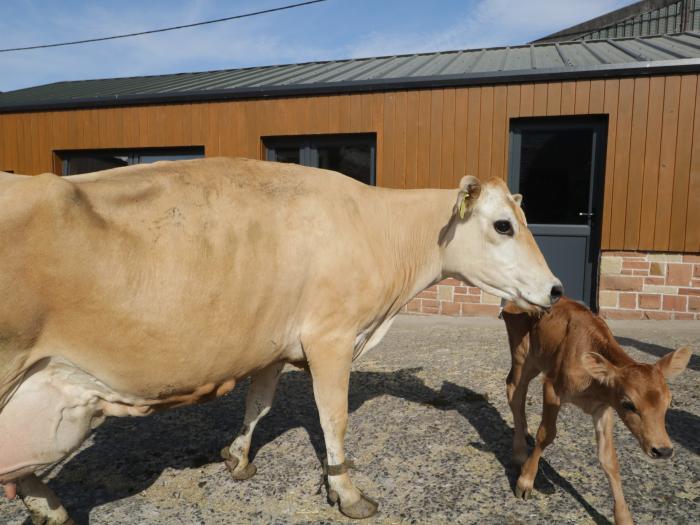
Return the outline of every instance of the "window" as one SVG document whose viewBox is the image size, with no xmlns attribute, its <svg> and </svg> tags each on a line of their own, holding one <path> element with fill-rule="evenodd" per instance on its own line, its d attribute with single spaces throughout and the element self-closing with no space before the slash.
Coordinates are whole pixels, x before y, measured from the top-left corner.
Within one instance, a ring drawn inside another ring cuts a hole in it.
<svg viewBox="0 0 700 525">
<path fill-rule="evenodd" d="M 351 135 L 325 135 L 298 137 L 273 137 L 264 139 L 264 144 L 266 148 L 266 159 L 272 161 L 293 163 L 337 171 L 369 185 L 375 185 L 375 148 L 376 138 L 374 134 L 355 134 Z"/>
<path fill-rule="evenodd" d="M 62 163 L 62 175 L 73 175 L 98 171 L 135 164 L 148 163 L 164 160 L 182 160 L 200 158 L 204 157 L 204 147 L 194 147 L 190 148 L 155 148 L 128 150 L 90 150 L 57 152 Z"/>
</svg>

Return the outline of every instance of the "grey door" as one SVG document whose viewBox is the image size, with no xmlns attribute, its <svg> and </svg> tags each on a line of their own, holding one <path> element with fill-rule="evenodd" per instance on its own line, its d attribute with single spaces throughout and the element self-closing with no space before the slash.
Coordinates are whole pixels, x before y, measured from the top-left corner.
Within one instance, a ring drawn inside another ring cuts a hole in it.
<svg viewBox="0 0 700 525">
<path fill-rule="evenodd" d="M 567 296 L 586 303 L 593 309 L 597 309 L 595 289 L 600 242 L 600 223 L 602 216 L 602 194 L 607 120 L 599 117 L 571 118 L 554 117 L 538 119 L 515 119 L 511 121 L 510 146 L 509 182 L 512 192 L 523 194 L 523 206 L 530 228 L 552 271 L 563 282 Z"/>
</svg>

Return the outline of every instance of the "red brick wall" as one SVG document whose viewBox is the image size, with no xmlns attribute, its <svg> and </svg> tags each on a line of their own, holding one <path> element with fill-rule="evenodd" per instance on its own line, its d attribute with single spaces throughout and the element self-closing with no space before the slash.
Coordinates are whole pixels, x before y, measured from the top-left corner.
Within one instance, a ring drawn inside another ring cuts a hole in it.
<svg viewBox="0 0 700 525">
<path fill-rule="evenodd" d="M 599 299 L 600 315 L 610 319 L 667 319 L 700 320 L 700 255 L 634 252 L 610 252 L 602 252 L 600 270 Z M 481 316 L 496 317 L 499 312 L 501 299 L 454 279 L 446 279 L 422 292 L 404 308 L 403 312 L 423 314 L 438 314 L 456 316 Z"/>
<path fill-rule="evenodd" d="M 603 317 L 614 319 L 667 319 L 700 320 L 700 255 L 634 252 L 603 252 L 601 259 L 599 293 L 600 312 Z"/>
</svg>

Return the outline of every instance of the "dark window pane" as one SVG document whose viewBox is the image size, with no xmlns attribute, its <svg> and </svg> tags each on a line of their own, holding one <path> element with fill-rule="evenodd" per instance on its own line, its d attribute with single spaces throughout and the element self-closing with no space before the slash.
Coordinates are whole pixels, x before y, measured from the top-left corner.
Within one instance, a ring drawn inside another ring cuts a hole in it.
<svg viewBox="0 0 700 525">
<path fill-rule="evenodd" d="M 147 154 L 139 155 L 137 159 L 137 163 L 152 163 L 160 161 L 165 161 L 188 160 L 192 159 L 201 158 L 205 156 L 202 154 L 169 154 L 166 153 L 162 154 Z"/>
<path fill-rule="evenodd" d="M 520 172 L 520 191 L 523 195 L 523 208 L 530 224 L 586 224 L 588 219 L 579 212 L 588 212 L 590 187 L 593 134 L 592 130 L 563 130 L 559 131 L 523 131 L 522 142 Z"/>
<path fill-rule="evenodd" d="M 68 167 L 66 175 L 72 175 L 104 170 L 128 165 L 128 155 L 114 155 L 97 152 L 83 152 L 72 154 L 67 158 L 68 162 Z"/>
<path fill-rule="evenodd" d="M 318 167 L 321 168 L 337 171 L 353 178 L 366 184 L 371 184 L 371 149 L 370 145 L 355 145 L 351 146 L 333 145 L 321 146 L 317 147 L 318 157 Z"/>
<path fill-rule="evenodd" d="M 274 148 L 275 154 L 275 160 L 278 162 L 289 163 L 293 163 L 300 164 L 300 147 L 280 147 L 278 148 Z"/>
<path fill-rule="evenodd" d="M 60 154 L 61 158 L 65 162 L 64 175 L 73 175 L 98 171 L 140 163 L 150 163 L 162 160 L 184 160 L 204 157 L 204 149 L 200 147 L 192 148 L 150 149 L 124 150 L 102 150 L 66 152 Z"/>
</svg>

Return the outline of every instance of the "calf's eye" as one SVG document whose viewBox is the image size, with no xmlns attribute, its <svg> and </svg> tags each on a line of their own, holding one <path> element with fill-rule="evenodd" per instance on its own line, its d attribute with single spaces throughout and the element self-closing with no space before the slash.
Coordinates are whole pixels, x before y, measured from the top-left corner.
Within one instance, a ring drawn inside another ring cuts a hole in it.
<svg viewBox="0 0 700 525">
<path fill-rule="evenodd" d="M 632 412 L 637 412 L 636 406 L 632 402 L 628 400 L 624 400 L 623 402 L 622 400 L 621 406 L 624 410 Z"/>
<path fill-rule="evenodd" d="M 494 223 L 494 227 L 496 231 L 500 234 L 507 235 L 513 235 L 513 229 L 510 221 L 506 220 L 499 220 Z"/>
</svg>

